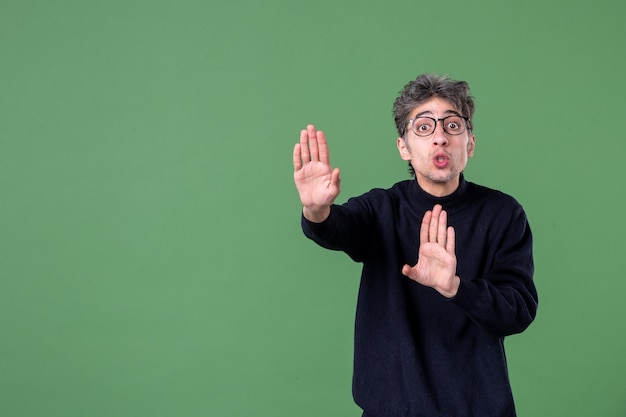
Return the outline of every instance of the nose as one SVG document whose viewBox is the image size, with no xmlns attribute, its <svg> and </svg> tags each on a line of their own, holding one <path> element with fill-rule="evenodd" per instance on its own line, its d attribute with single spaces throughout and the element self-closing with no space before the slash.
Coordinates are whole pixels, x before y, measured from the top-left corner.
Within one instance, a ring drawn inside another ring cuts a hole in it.
<svg viewBox="0 0 626 417">
<path fill-rule="evenodd" d="M 439 146 L 444 146 L 448 144 L 448 139 L 447 135 L 444 130 L 442 121 L 439 121 L 436 125 L 432 136 L 433 142 L 434 145 Z"/>
</svg>

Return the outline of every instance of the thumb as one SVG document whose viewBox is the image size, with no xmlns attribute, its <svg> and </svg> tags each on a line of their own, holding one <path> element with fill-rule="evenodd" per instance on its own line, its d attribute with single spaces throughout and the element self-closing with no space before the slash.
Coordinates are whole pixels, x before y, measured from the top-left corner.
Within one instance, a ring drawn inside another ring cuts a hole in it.
<svg viewBox="0 0 626 417">
<path fill-rule="evenodd" d="M 331 174 L 330 185 L 331 188 L 334 188 L 334 196 L 337 197 L 340 193 L 341 192 L 340 185 L 341 178 L 340 177 L 340 172 L 339 168 L 335 168 L 332 172 Z"/>
</svg>

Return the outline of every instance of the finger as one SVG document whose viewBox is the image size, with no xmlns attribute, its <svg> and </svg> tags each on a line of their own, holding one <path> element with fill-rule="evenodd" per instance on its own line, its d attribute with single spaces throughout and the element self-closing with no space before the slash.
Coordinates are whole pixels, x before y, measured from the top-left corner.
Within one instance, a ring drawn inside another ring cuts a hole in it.
<svg viewBox="0 0 626 417">
<path fill-rule="evenodd" d="M 319 158 L 320 162 L 330 165 L 329 151 L 327 142 L 324 131 L 317 131 L 317 141 L 319 154 Z"/>
<path fill-rule="evenodd" d="M 435 205 L 432 212 L 432 216 L 430 220 L 429 231 L 429 242 L 435 243 L 437 242 L 438 234 L 439 220 L 441 212 L 441 205 Z"/>
<path fill-rule="evenodd" d="M 446 250 L 449 254 L 454 255 L 455 255 L 455 229 L 451 226 L 450 225 L 447 229 L 447 239 Z"/>
<path fill-rule="evenodd" d="M 423 244 L 429 242 L 429 230 L 432 213 L 429 209 L 425 214 L 422 220 L 421 226 L 420 229 L 420 244 Z"/>
<path fill-rule="evenodd" d="M 301 157 L 301 149 L 302 147 L 300 143 L 298 143 L 294 146 L 293 153 L 293 159 L 294 171 L 296 171 L 300 170 L 303 166 L 302 160 Z"/>
<path fill-rule="evenodd" d="M 310 158 L 311 161 L 319 161 L 319 149 L 318 144 L 317 133 L 314 125 L 308 125 L 307 128 L 308 142 L 309 146 Z"/>
<path fill-rule="evenodd" d="M 447 212 L 444 210 L 442 210 L 439 216 L 438 224 L 437 241 L 438 244 L 446 249 L 447 235 Z"/>
<path fill-rule="evenodd" d="M 306 163 L 310 162 L 309 142 L 308 138 L 308 134 L 307 130 L 302 130 L 300 134 L 300 157 L 302 164 L 306 164 Z"/>
</svg>

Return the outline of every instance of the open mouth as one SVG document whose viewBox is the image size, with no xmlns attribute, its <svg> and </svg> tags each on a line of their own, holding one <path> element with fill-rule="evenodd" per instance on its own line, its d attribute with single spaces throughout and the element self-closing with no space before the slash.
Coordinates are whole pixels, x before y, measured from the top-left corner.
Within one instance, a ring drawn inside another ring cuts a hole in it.
<svg viewBox="0 0 626 417">
<path fill-rule="evenodd" d="M 446 155 L 438 155 L 434 156 L 433 161 L 434 165 L 439 168 L 443 168 L 446 167 L 449 161 L 449 157 Z"/>
</svg>

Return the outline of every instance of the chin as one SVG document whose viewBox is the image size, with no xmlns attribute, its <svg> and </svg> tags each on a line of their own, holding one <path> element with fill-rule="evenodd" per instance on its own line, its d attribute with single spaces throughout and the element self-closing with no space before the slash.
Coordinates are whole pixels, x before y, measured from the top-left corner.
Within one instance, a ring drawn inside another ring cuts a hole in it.
<svg viewBox="0 0 626 417">
<path fill-rule="evenodd" d="M 459 175 L 458 173 L 453 172 L 443 175 L 431 175 L 426 177 L 432 182 L 438 184 L 446 184 L 451 182 L 457 179 Z"/>
</svg>

